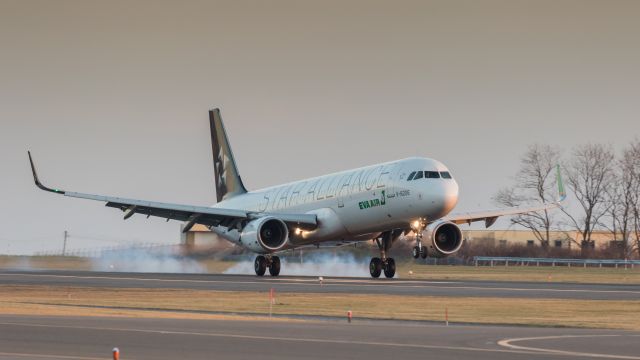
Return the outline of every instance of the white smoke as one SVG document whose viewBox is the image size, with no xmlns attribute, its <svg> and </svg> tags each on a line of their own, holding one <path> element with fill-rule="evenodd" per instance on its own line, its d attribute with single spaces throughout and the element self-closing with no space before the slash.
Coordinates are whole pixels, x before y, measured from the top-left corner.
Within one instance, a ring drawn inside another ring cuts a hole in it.
<svg viewBox="0 0 640 360">
<path fill-rule="evenodd" d="M 347 277 L 369 277 L 368 264 L 369 259 L 357 259 L 353 254 L 347 253 L 336 254 L 318 251 L 303 255 L 302 262 L 298 259 L 289 261 L 286 257 L 281 257 L 281 275 L 304 276 L 324 276 Z M 228 269 L 223 273 L 228 274 L 245 274 L 254 275 L 254 256 L 245 260 L 239 262 Z"/>
<path fill-rule="evenodd" d="M 127 272 L 178 273 L 206 273 L 206 268 L 196 261 L 187 257 L 179 256 L 173 251 L 169 249 L 164 250 L 134 249 L 136 248 L 104 252 L 101 257 L 92 259 L 91 264 L 93 271 Z"/>
</svg>

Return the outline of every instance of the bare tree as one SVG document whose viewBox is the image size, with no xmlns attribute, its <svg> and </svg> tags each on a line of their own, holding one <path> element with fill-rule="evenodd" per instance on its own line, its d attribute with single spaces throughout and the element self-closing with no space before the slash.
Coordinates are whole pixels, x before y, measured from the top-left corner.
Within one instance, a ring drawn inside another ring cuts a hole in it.
<svg viewBox="0 0 640 360">
<path fill-rule="evenodd" d="M 630 250 L 635 250 L 640 258 L 640 140 L 636 139 L 625 148 L 621 161 L 628 177 L 624 182 L 627 188 L 624 192 L 629 209 L 630 214 L 629 225 L 630 228 L 628 236 L 634 235 L 635 241 Z"/>
<path fill-rule="evenodd" d="M 635 199 L 637 191 L 637 178 L 635 168 L 633 152 L 629 149 L 625 149 L 620 159 L 615 162 L 615 166 L 612 170 L 612 178 L 611 185 L 605 189 L 605 202 L 606 212 L 599 224 L 610 231 L 613 237 L 614 243 L 618 248 L 619 254 L 621 258 L 627 258 L 630 254 L 633 244 L 630 243 L 630 236 L 632 232 Z"/>
<path fill-rule="evenodd" d="M 546 203 L 554 200 L 557 193 L 555 189 L 556 181 L 553 170 L 560 163 L 560 151 L 556 148 L 548 145 L 534 144 L 529 146 L 527 150 L 520 160 L 520 167 L 515 177 L 516 182 L 514 186 L 502 189 L 493 198 L 495 202 L 501 205 L 510 207 Z M 547 248 L 550 241 L 550 233 L 554 220 L 549 212 L 545 210 L 544 212 L 523 214 L 512 217 L 510 223 L 522 226 L 532 231 L 542 247 Z"/>
<path fill-rule="evenodd" d="M 569 224 L 579 232 L 581 238 L 579 244 L 583 252 L 593 247 L 592 234 L 601 219 L 609 211 L 606 194 L 612 184 L 614 163 L 615 159 L 614 154 L 610 146 L 599 144 L 585 144 L 574 148 L 572 155 L 566 166 L 568 173 L 567 184 L 579 203 L 580 215 L 574 216 L 566 209 L 562 209 L 569 219 Z"/>
</svg>

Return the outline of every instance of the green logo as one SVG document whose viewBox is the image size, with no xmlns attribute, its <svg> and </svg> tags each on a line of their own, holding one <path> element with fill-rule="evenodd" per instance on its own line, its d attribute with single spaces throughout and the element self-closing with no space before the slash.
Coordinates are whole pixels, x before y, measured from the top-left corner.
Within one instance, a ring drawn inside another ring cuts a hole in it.
<svg viewBox="0 0 640 360">
<path fill-rule="evenodd" d="M 386 204 L 386 197 L 384 189 L 381 193 L 381 197 L 380 199 L 376 198 L 375 199 L 367 200 L 359 202 L 359 208 L 362 209 L 366 209 L 374 207 L 382 206 Z"/>
</svg>

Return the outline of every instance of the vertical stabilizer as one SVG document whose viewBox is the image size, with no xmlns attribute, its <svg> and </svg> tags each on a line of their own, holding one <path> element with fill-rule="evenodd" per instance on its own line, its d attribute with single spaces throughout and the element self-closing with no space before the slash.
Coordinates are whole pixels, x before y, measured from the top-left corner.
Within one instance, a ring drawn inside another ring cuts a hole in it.
<svg viewBox="0 0 640 360">
<path fill-rule="evenodd" d="M 240 178 L 221 117 L 219 109 L 209 110 L 211 135 L 213 155 L 217 202 L 221 201 L 247 192 Z"/>
</svg>

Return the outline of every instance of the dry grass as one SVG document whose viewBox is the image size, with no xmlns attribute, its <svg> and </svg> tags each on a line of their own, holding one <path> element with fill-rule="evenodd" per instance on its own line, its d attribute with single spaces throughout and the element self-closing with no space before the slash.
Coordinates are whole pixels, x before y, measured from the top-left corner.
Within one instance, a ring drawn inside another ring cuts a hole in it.
<svg viewBox="0 0 640 360">
<path fill-rule="evenodd" d="M 35 269 L 58 270 L 92 270 L 91 262 L 89 258 L 54 256 L 0 256 L 0 268 L 9 269 L 26 269 L 31 268 Z"/>
<path fill-rule="evenodd" d="M 484 266 L 477 267 L 469 266 L 425 265 L 407 262 L 398 265 L 398 275 L 404 279 L 458 280 L 483 280 L 508 281 L 555 282 L 589 283 L 624 284 L 640 284 L 640 267 L 630 268 L 597 268 L 567 267 L 563 266 L 549 267 L 521 266 L 496 266 L 492 267 Z M 410 270 L 414 274 L 409 274 Z"/>
<path fill-rule="evenodd" d="M 355 317 L 444 321 L 445 306 L 448 310 L 450 322 L 508 324 L 626 329 L 640 330 L 640 301 L 622 301 L 484 298 L 434 297 L 426 296 L 388 296 L 345 294 L 278 293 L 273 308 L 273 314 L 297 315 L 345 316 L 348 310 L 352 310 Z M 252 314 L 269 314 L 268 294 L 264 292 L 230 292 L 174 289 L 115 289 L 93 288 L 67 288 L 36 286 L 0 286 L 0 314 L 32 314 L 88 316 L 115 316 L 181 318 L 218 318 L 222 316 L 214 313 L 245 314 L 256 317 Z"/>
</svg>

